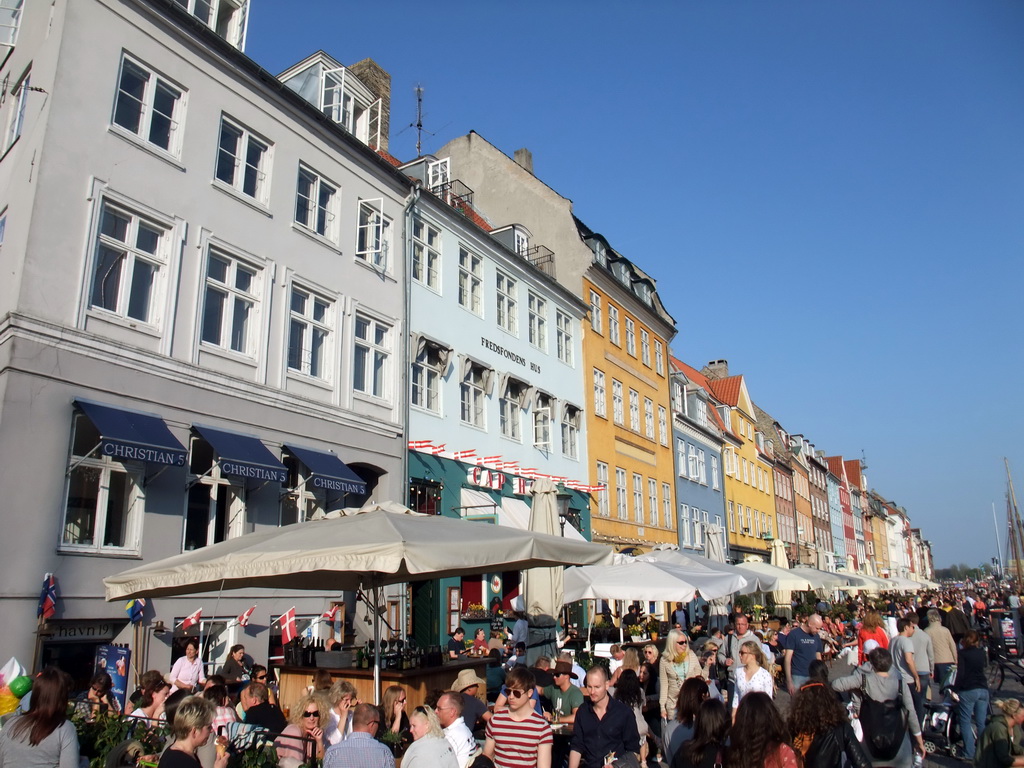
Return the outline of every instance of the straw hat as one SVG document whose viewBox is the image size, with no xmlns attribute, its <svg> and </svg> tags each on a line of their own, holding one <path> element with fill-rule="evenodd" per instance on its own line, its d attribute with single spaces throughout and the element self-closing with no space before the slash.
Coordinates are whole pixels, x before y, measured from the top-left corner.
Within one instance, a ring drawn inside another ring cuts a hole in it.
<svg viewBox="0 0 1024 768">
<path fill-rule="evenodd" d="M 452 685 L 450 689 L 460 692 L 474 685 L 486 687 L 486 681 L 476 676 L 475 672 L 471 668 L 467 668 L 460 671 L 458 676 Z"/>
</svg>

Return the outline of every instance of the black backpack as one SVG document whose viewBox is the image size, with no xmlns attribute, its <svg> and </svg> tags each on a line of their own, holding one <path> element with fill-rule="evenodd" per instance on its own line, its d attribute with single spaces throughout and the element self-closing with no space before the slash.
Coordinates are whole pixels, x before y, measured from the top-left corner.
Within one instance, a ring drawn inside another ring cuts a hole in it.
<svg viewBox="0 0 1024 768">
<path fill-rule="evenodd" d="M 862 699 L 859 718 L 864 731 L 864 742 L 872 758 L 879 760 L 891 760 L 898 754 L 907 733 L 907 718 L 903 706 L 903 681 L 901 675 L 898 679 L 898 691 L 894 699 L 879 702 L 873 699 L 862 689 Z"/>
</svg>

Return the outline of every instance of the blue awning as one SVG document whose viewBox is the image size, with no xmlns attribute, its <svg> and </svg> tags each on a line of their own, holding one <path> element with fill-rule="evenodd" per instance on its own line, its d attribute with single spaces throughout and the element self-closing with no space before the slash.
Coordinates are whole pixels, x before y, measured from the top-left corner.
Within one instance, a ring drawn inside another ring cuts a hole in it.
<svg viewBox="0 0 1024 768">
<path fill-rule="evenodd" d="M 116 460 L 133 460 L 175 466 L 184 466 L 187 459 L 187 451 L 173 435 L 163 420 L 158 416 L 114 407 L 79 398 L 75 398 L 74 403 L 93 424 L 100 434 L 100 453 Z"/>
<path fill-rule="evenodd" d="M 287 482 L 288 476 L 287 469 L 267 448 L 259 439 L 254 436 L 225 431 L 205 426 L 193 424 L 193 428 L 212 446 L 218 456 L 218 463 L 223 474 L 242 478 L 276 482 L 283 484 Z"/>
<path fill-rule="evenodd" d="M 311 471 L 312 477 L 311 484 L 316 488 L 345 493 L 352 493 L 362 495 L 366 493 L 366 483 L 334 453 L 305 448 L 288 443 L 284 446 Z"/>
</svg>

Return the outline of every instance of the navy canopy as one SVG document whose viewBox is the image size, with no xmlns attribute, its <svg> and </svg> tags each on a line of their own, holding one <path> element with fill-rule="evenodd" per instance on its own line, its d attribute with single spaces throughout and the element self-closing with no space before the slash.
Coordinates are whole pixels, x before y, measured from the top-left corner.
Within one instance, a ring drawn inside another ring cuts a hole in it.
<svg viewBox="0 0 1024 768">
<path fill-rule="evenodd" d="M 185 466 L 188 452 L 173 435 L 163 420 L 158 416 L 114 407 L 79 398 L 73 402 L 92 423 L 100 434 L 100 453 L 118 461 L 133 460 L 175 466 Z"/>
<path fill-rule="evenodd" d="M 366 483 L 334 453 L 305 448 L 289 443 L 284 446 L 309 469 L 312 475 L 312 485 L 316 488 L 362 495 L 366 493 Z"/>
<path fill-rule="evenodd" d="M 222 472 L 227 475 L 244 478 L 276 482 L 283 484 L 287 482 L 288 476 L 287 469 L 267 448 L 259 439 L 254 436 L 231 432 L 194 424 L 193 428 L 211 445 L 218 455 L 218 462 Z"/>
</svg>

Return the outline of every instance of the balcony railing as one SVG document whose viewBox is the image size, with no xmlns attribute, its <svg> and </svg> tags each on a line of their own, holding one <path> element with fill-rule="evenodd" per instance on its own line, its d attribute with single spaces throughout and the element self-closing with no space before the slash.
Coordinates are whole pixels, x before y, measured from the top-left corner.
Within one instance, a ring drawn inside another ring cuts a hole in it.
<svg viewBox="0 0 1024 768">
<path fill-rule="evenodd" d="M 555 265 L 554 254 L 552 250 L 543 245 L 536 245 L 529 248 L 521 254 L 529 263 L 552 278 L 555 278 Z"/>
<path fill-rule="evenodd" d="M 472 207 L 473 199 L 473 190 L 469 188 L 462 181 L 456 179 L 436 185 L 429 190 L 446 203 L 461 212 L 466 213 L 467 209 Z"/>
</svg>

